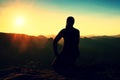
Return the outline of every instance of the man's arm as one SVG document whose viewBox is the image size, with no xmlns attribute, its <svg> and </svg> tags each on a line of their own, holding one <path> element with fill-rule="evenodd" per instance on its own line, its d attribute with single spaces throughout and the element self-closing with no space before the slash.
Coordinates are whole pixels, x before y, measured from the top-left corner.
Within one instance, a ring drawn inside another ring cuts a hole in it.
<svg viewBox="0 0 120 80">
<path fill-rule="evenodd" d="M 56 57 L 57 55 L 58 57 L 58 50 L 57 46 L 58 42 L 62 37 L 63 33 L 63 30 L 61 30 L 55 38 L 53 42 L 53 49 Z"/>
</svg>

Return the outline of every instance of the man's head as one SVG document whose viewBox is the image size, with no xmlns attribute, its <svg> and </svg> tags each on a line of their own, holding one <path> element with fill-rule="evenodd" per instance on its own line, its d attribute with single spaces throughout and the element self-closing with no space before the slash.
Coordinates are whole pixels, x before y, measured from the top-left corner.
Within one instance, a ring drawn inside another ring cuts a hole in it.
<svg viewBox="0 0 120 80">
<path fill-rule="evenodd" d="M 73 26 L 74 22 L 75 22 L 74 17 L 70 16 L 67 18 L 67 22 L 66 22 L 68 26 Z"/>
</svg>

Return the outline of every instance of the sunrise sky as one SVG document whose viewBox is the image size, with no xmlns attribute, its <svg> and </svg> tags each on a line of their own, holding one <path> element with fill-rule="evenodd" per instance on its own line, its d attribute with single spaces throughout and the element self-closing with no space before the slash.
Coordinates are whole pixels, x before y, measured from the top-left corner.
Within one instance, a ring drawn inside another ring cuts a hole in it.
<svg viewBox="0 0 120 80">
<path fill-rule="evenodd" d="M 120 0 L 0 0 L 0 32 L 15 33 L 21 33 L 31 35 L 36 35 L 34 36 L 41 35 L 56 35 L 61 29 L 65 27 L 66 23 L 66 18 L 69 16 L 73 16 L 75 19 L 76 20 L 74 26 L 81 31 L 81 36 L 94 35 L 115 35 L 120 34 Z"/>
</svg>

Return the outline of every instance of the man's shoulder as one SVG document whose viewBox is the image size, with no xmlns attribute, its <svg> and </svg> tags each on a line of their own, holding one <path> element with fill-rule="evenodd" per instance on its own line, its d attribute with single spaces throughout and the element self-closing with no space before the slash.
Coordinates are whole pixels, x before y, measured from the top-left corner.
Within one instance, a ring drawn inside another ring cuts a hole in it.
<svg viewBox="0 0 120 80">
<path fill-rule="evenodd" d="M 62 32 L 66 30 L 64 27 L 61 31 Z"/>
<path fill-rule="evenodd" d="M 64 28 L 59 32 L 62 33 L 65 31 L 65 28 Z"/>
<path fill-rule="evenodd" d="M 75 28 L 73 29 L 77 32 L 79 32 L 79 30 Z"/>
<path fill-rule="evenodd" d="M 68 29 L 64 28 L 61 30 L 61 32 L 68 31 Z M 79 30 L 75 28 L 71 29 L 75 31 L 75 32 L 79 32 Z"/>
</svg>

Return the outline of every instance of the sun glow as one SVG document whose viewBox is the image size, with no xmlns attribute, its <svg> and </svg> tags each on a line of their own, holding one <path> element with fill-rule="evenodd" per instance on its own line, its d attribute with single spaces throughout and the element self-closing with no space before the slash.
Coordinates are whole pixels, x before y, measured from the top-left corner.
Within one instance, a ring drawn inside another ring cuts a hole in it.
<svg viewBox="0 0 120 80">
<path fill-rule="evenodd" d="M 9 3 L 11 2 L 5 3 L 4 3 L 2 7 L 0 5 L 0 32 L 19 33 L 27 34 L 32 35 L 38 36 L 39 35 L 54 35 L 58 34 L 59 31 L 65 27 L 66 23 L 66 18 L 70 15 L 75 17 L 75 25 L 74 23 L 75 28 L 79 29 L 82 36 L 91 35 L 110 35 L 119 34 L 120 32 L 119 25 L 120 27 L 119 21 L 120 23 L 120 17 L 108 16 L 102 15 L 104 16 L 97 14 L 99 15 L 89 14 L 80 14 L 72 13 L 72 11 L 68 12 L 64 12 L 57 9 L 58 8 L 53 8 L 53 6 L 45 5 L 38 5 L 35 3 L 31 2 L 35 0 L 30 0 L 31 1 L 30 2 L 24 2 L 25 0 L 15 0 L 15 2 Z"/>
<path fill-rule="evenodd" d="M 25 21 L 26 20 L 22 17 L 17 17 L 15 20 L 15 25 L 18 27 L 20 27 L 24 25 Z"/>
</svg>

